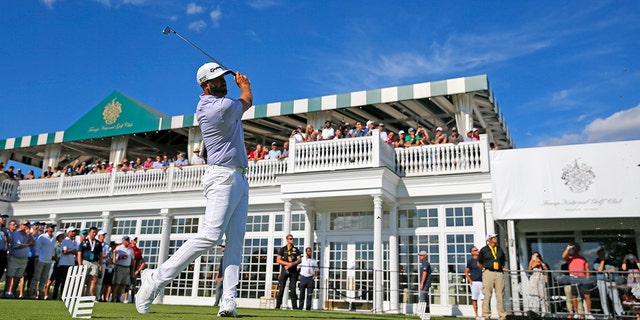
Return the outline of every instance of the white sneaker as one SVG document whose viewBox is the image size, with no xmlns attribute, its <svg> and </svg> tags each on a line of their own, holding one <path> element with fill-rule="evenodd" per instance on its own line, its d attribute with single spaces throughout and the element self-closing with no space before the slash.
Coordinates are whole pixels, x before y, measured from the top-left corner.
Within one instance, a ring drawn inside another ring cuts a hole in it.
<svg viewBox="0 0 640 320">
<path fill-rule="evenodd" d="M 153 302 L 158 295 L 162 289 L 153 279 L 153 271 L 149 269 L 146 269 L 141 272 L 141 285 L 135 297 L 135 302 L 138 313 L 145 314 L 149 313 L 149 310 Z"/>
<path fill-rule="evenodd" d="M 586 314 L 585 318 L 590 320 L 594 320 L 596 318 L 591 314 Z"/>
<path fill-rule="evenodd" d="M 224 295 L 221 300 L 220 304 L 220 308 L 217 315 L 220 317 L 237 317 L 236 305 L 236 301 L 234 297 L 230 295 Z"/>
</svg>

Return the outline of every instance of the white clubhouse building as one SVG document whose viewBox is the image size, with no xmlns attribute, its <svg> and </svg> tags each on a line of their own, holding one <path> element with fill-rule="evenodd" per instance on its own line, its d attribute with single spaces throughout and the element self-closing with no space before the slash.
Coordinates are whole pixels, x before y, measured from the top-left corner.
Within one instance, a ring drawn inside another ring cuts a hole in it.
<svg viewBox="0 0 640 320">
<path fill-rule="evenodd" d="M 640 142 L 626 142 L 547 148 L 516 149 L 486 75 L 468 77 L 253 106 L 243 117 L 247 149 L 276 142 L 279 149 L 289 140 L 288 159 L 250 161 L 247 175 L 250 185 L 249 210 L 239 288 L 240 307 L 268 307 L 277 287 L 278 270 L 274 254 L 284 243 L 285 234 L 293 233 L 297 247 L 313 247 L 321 268 L 313 305 L 315 309 L 365 310 L 380 313 L 413 313 L 418 299 L 418 251 L 426 250 L 434 272 L 431 294 L 432 314 L 473 316 L 469 288 L 463 275 L 470 246 L 483 247 L 486 233 L 498 232 L 512 270 L 526 268 L 531 251 L 540 251 L 549 263 L 561 260 L 557 249 L 568 241 L 579 240 L 588 251 L 613 238 L 634 250 L 638 241 Z M 2 180 L 0 209 L 16 218 L 58 223 L 58 229 L 74 226 L 81 229 L 95 226 L 108 232 L 111 241 L 126 235 L 137 235 L 149 267 L 154 268 L 201 228 L 205 200 L 199 180 L 207 165 L 176 168 L 107 173 L 15 182 Z M 194 114 L 166 116 L 116 90 L 64 131 L 0 140 L 0 163 L 12 160 L 46 168 L 78 162 L 93 163 L 99 159 L 115 163 L 158 155 L 184 153 L 191 159 L 194 149 L 201 149 L 201 134 Z M 396 149 L 380 139 L 378 129 L 369 137 L 298 143 L 288 137 L 296 126 L 322 128 L 328 119 L 336 128 L 340 123 L 383 122 L 388 132 L 423 127 L 432 135 L 439 126 L 449 135 L 454 126 L 463 134 L 477 127 L 481 133 L 479 141 Z M 162 303 L 212 305 L 220 253 L 217 248 L 199 258 L 165 289 Z M 490 152 L 489 141 L 502 150 Z M 519 300 L 517 290 L 507 295 Z"/>
</svg>

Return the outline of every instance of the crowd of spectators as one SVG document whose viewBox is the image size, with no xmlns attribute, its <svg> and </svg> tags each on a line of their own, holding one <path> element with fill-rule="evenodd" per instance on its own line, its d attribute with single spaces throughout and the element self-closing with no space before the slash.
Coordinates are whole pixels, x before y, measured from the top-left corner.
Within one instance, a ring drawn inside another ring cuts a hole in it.
<svg viewBox="0 0 640 320">
<path fill-rule="evenodd" d="M 115 163 L 99 160 L 89 164 L 76 160 L 63 166 L 49 166 L 43 172 L 41 178 L 56 178 L 62 176 L 90 175 L 100 173 L 123 172 L 158 169 L 165 169 L 171 166 L 177 167 L 206 164 L 205 159 L 200 156 L 200 150 L 196 149 L 189 161 L 184 153 L 178 153 L 172 159 L 167 155 L 148 156 L 145 160 L 139 157 L 134 161 L 124 157 L 121 163 Z M 478 129 L 474 128 L 468 131 L 464 137 L 459 133 L 456 127 L 452 128 L 450 134 L 445 133 L 442 127 L 436 127 L 433 133 L 421 126 L 416 129 L 410 128 L 396 132 L 386 130 L 385 124 L 381 122 L 377 126 L 381 139 L 394 148 L 405 148 L 409 147 L 442 144 L 456 144 L 464 142 L 480 140 Z M 371 136 L 376 126 L 372 120 L 367 121 L 364 127 L 359 120 L 353 127 L 347 122 L 334 127 L 331 121 L 327 120 L 322 128 L 315 130 L 311 124 L 305 127 L 299 126 L 291 132 L 290 138 L 295 139 L 296 143 L 363 137 Z M 259 144 L 248 152 L 248 160 L 281 159 L 289 157 L 289 143 L 285 141 L 280 150 L 277 142 L 271 142 L 271 149 Z M 30 180 L 36 178 L 32 169 L 25 176 L 21 170 L 10 166 L 5 172 L 4 164 L 0 162 L 0 172 L 4 171 L 10 179 L 21 180 Z M 497 150 L 495 144 L 491 143 L 491 150 Z"/>
<path fill-rule="evenodd" d="M 61 299 L 68 268 L 82 265 L 88 267 L 86 286 L 83 291 L 85 295 L 96 296 L 96 301 L 125 302 L 133 301 L 140 272 L 147 267 L 141 249 L 137 247 L 137 236 L 125 236 L 109 243 L 106 239 L 107 232 L 93 227 L 81 231 L 72 226 L 60 231 L 56 230 L 56 224 L 24 220 L 10 220 L 5 227 L 8 216 L 3 214 L 0 218 L 1 231 L 0 242 L 4 251 L 0 251 L 0 255 L 6 258 L 7 264 L 0 264 L 0 278 L 4 273 L 6 267 L 6 282 L 2 297 L 47 300 Z"/>
<path fill-rule="evenodd" d="M 396 133 L 391 131 L 387 131 L 384 123 L 381 122 L 376 126 L 380 133 L 380 138 L 396 148 L 448 143 L 457 144 L 461 142 L 474 141 L 480 140 L 479 131 L 475 128 L 471 129 L 464 137 L 459 133 L 456 127 L 453 127 L 449 135 L 445 133 L 442 127 L 436 127 L 432 135 L 426 128 L 420 126 L 416 129 L 411 127 L 406 130 L 400 130 Z M 371 136 L 373 131 L 376 127 L 374 121 L 367 121 L 365 127 L 359 120 L 353 127 L 348 123 L 340 124 L 337 128 L 333 128 L 331 120 L 327 120 L 322 128 L 315 130 L 312 125 L 307 125 L 306 130 L 299 126 L 291 132 L 290 138 L 293 138 L 298 143 L 317 141 Z"/>
</svg>

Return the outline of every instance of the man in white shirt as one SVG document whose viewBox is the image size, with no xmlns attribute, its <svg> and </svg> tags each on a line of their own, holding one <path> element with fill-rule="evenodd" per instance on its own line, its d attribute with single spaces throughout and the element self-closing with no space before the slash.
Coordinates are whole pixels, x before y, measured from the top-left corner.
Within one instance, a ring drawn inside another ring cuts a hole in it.
<svg viewBox="0 0 640 320">
<path fill-rule="evenodd" d="M 300 289 L 300 295 L 298 309 L 302 310 L 306 297 L 306 310 L 311 310 L 312 298 L 313 292 L 315 288 L 315 280 L 319 274 L 319 270 L 317 261 L 312 256 L 312 250 L 309 246 L 305 250 L 305 257 L 303 257 L 302 262 L 298 266 L 299 271 Z"/>
<path fill-rule="evenodd" d="M 333 127 L 331 127 L 331 122 L 330 120 L 326 120 L 325 122 L 325 126 L 322 130 L 321 137 L 322 135 L 322 140 L 329 140 L 333 139 L 335 135 L 335 131 Z"/>
<path fill-rule="evenodd" d="M 271 150 L 269 150 L 268 155 L 268 159 L 279 159 L 281 156 L 282 155 L 280 150 L 277 149 L 277 144 L 274 140 L 271 145 Z"/>
<path fill-rule="evenodd" d="M 130 236 L 123 236 L 121 244 L 115 248 L 115 251 L 113 256 L 113 260 L 115 267 L 112 283 L 115 286 L 113 295 L 114 301 L 120 302 L 120 295 L 124 293 L 123 290 L 129 283 L 129 279 L 133 274 L 133 260 L 134 254 L 133 250 L 129 248 L 130 240 Z"/>
<path fill-rule="evenodd" d="M 35 248 L 35 259 L 34 274 L 32 280 L 29 282 L 28 295 L 33 297 L 36 296 L 36 283 L 37 285 L 37 296 L 40 300 L 44 298 L 44 288 L 49 278 L 49 275 L 52 265 L 56 240 L 54 236 L 54 230 L 56 225 L 50 223 L 46 225 L 46 232 L 37 238 Z"/>
<path fill-rule="evenodd" d="M 54 300 L 60 297 L 58 293 L 64 292 L 64 284 L 68 270 L 71 267 L 76 265 L 77 261 L 77 252 L 78 246 L 75 240 L 77 231 L 78 231 L 75 227 L 71 226 L 66 229 L 67 237 L 62 241 L 60 246 L 62 253 L 59 260 L 55 282 L 55 286 L 53 296 Z"/>
<path fill-rule="evenodd" d="M 193 152 L 193 156 L 191 158 L 191 165 L 200 165 L 205 164 L 205 160 L 200 156 L 200 151 L 199 149 L 195 149 Z"/>
</svg>

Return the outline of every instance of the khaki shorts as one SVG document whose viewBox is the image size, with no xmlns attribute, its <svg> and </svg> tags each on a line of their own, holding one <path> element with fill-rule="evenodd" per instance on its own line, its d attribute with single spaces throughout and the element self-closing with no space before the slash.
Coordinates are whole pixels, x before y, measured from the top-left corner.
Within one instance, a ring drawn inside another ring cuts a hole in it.
<svg viewBox="0 0 640 320">
<path fill-rule="evenodd" d="M 8 254 L 8 262 L 6 274 L 6 278 L 14 277 L 19 278 L 23 277 L 25 271 L 28 263 L 28 258 L 18 258 Z"/>
<path fill-rule="evenodd" d="M 82 262 L 83 266 L 87 266 L 88 268 L 88 273 L 90 276 L 97 277 L 99 272 L 99 266 L 98 262 L 92 262 L 84 260 Z"/>
</svg>

